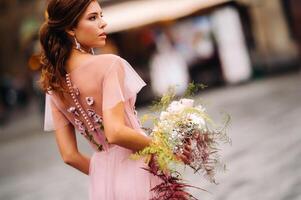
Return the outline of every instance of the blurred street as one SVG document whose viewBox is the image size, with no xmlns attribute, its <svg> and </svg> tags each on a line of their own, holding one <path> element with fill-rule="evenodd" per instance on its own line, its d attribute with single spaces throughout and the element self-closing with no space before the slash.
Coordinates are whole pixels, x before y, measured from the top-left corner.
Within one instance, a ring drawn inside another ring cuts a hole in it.
<svg viewBox="0 0 301 200">
<path fill-rule="evenodd" d="M 295 72 L 275 77 L 270 77 L 233 86 L 226 86 L 204 92 L 199 95 L 207 104 L 207 110 L 218 120 L 220 111 L 224 111 L 231 115 L 232 121 L 229 131 L 229 135 L 232 139 L 233 145 L 224 147 L 224 156 L 228 171 L 218 174 L 219 185 L 214 185 L 202 180 L 201 176 L 191 174 L 189 170 L 184 173 L 191 184 L 201 187 L 211 192 L 211 194 L 201 191 L 194 191 L 197 197 L 202 200 L 301 200 L 301 109 L 300 105 L 301 99 L 301 72 Z M 31 112 L 27 113 L 25 117 L 20 117 L 8 125 L 1 128 L 0 153 L 1 160 L 0 171 L 0 200 L 64 200 L 68 199 L 77 200 L 88 199 L 88 177 L 71 168 L 63 163 L 59 155 L 53 133 L 42 133 L 41 128 L 42 120 L 37 108 L 33 107 Z M 82 138 L 78 137 L 81 151 L 91 154 L 89 147 Z M 140 108 L 139 116 L 146 112 L 148 108 Z"/>
</svg>

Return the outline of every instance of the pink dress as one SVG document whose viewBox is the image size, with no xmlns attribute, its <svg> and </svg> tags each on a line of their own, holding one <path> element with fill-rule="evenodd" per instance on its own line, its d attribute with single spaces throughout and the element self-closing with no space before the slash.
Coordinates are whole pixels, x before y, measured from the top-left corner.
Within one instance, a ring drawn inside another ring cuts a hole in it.
<svg viewBox="0 0 301 200">
<path fill-rule="evenodd" d="M 93 140 L 86 136 L 87 140 L 94 150 L 90 163 L 89 172 L 89 200 L 148 200 L 152 198 L 154 194 L 149 190 L 159 183 L 158 179 L 142 168 L 148 166 L 141 160 L 132 160 L 128 157 L 133 151 L 116 145 L 108 144 L 101 128 L 101 122 L 103 110 L 112 108 L 119 102 L 124 102 L 125 108 L 124 116 L 125 116 L 126 125 L 136 130 L 140 134 L 145 134 L 142 129 L 135 110 L 136 95 L 146 84 L 134 70 L 128 62 L 119 56 L 111 54 L 104 54 L 95 56 L 82 65 L 77 67 L 73 71 L 66 75 L 66 80 L 70 79 L 70 94 L 64 104 L 54 93 L 46 94 L 45 121 L 44 131 L 52 131 L 71 123 L 80 132 L 82 137 L 87 133 L 93 136 Z"/>
</svg>

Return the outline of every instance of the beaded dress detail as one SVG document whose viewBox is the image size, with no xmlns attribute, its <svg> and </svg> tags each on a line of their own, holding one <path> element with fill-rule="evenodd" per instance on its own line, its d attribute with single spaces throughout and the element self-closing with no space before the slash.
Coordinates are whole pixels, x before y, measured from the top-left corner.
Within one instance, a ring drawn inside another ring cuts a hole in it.
<svg viewBox="0 0 301 200">
<path fill-rule="evenodd" d="M 155 194 L 150 190 L 160 183 L 159 179 L 143 169 L 149 166 L 142 160 L 134 160 L 130 159 L 130 155 L 134 153 L 132 150 L 113 144 L 108 143 L 105 136 L 103 117 L 103 113 L 111 109 L 120 102 L 124 102 L 124 121 L 126 126 L 134 130 L 139 134 L 146 135 L 140 124 L 135 107 L 136 97 L 138 93 L 146 84 L 127 61 L 120 57 L 112 54 L 95 55 L 84 64 L 69 73 L 65 76 L 69 94 L 63 102 L 55 92 L 46 95 L 45 119 L 44 130 L 47 131 L 57 130 L 71 123 L 88 142 L 94 151 L 90 159 L 89 172 L 89 200 L 150 200 Z"/>
<path fill-rule="evenodd" d="M 68 72 L 66 75 L 66 81 L 68 88 L 70 94 L 72 99 L 75 106 L 71 106 L 66 110 L 74 115 L 75 123 L 81 135 L 82 135 L 92 143 L 98 151 L 101 151 L 108 148 L 107 140 L 106 139 L 103 133 L 104 129 L 102 121 L 102 117 L 99 116 L 93 109 L 94 100 L 93 97 L 85 97 L 86 103 L 87 105 L 91 107 L 86 111 L 80 103 L 78 98 L 77 98 L 80 94 L 79 89 L 73 85 L 71 81 L 70 75 Z M 84 124 L 79 118 L 80 114 L 82 116 L 88 126 L 88 127 L 85 126 L 85 122 Z M 94 138 L 96 134 L 99 136 L 100 142 L 97 142 Z"/>
</svg>

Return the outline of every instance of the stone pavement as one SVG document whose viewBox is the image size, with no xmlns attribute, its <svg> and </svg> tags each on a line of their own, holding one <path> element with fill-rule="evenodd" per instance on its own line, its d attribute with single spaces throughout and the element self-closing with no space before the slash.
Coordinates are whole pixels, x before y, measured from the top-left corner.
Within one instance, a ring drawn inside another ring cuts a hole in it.
<svg viewBox="0 0 301 200">
<path fill-rule="evenodd" d="M 229 170 L 225 173 L 219 173 L 217 177 L 219 185 L 208 184 L 200 175 L 193 175 L 189 169 L 185 169 L 185 178 L 192 184 L 208 190 L 211 194 L 193 189 L 194 194 L 201 200 L 301 200 L 301 88 L 301 73 L 292 73 L 276 77 L 253 81 L 237 86 L 229 86 L 211 90 L 201 93 L 199 97 L 207 103 L 207 109 L 215 119 L 219 119 L 219 111 L 225 111 L 232 116 L 232 122 L 228 133 L 232 139 L 232 146 L 224 146 L 224 159 Z M 30 113 L 26 120 L 1 131 L 1 134 L 10 134 L 6 131 L 23 132 L 31 131 L 31 133 L 1 141 L 0 146 L 0 200 L 79 200 L 88 199 L 88 177 L 64 164 L 61 160 L 56 145 L 53 133 L 43 133 L 38 128 L 30 127 L 30 124 L 34 125 L 39 124 L 37 114 Z M 87 154 L 91 154 L 91 150 L 83 139 L 78 136 L 80 149 Z M 146 108 L 139 109 L 139 114 L 145 113 Z"/>
</svg>

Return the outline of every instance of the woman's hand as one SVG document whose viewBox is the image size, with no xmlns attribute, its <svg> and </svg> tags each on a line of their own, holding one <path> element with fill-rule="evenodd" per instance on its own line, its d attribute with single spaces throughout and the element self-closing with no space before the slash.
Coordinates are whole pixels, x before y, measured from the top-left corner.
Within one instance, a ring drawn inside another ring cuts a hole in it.
<svg viewBox="0 0 301 200">
<path fill-rule="evenodd" d="M 175 154 L 177 158 L 186 164 L 189 164 L 191 161 L 191 143 L 190 139 L 188 139 L 185 144 L 184 146 L 183 153 L 178 152 L 178 153 Z"/>
</svg>

